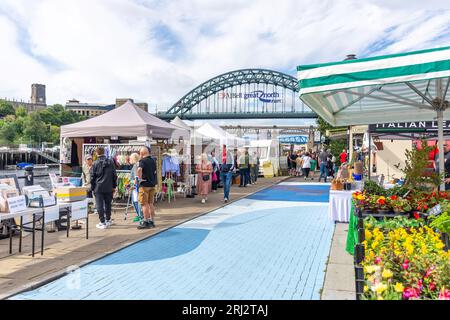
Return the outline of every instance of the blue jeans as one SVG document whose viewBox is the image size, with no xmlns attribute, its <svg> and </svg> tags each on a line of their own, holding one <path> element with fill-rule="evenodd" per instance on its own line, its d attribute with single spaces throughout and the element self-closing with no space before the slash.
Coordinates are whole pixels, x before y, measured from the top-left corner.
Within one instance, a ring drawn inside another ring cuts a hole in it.
<svg viewBox="0 0 450 320">
<path fill-rule="evenodd" d="M 323 176 L 325 183 L 327 180 L 327 168 L 326 163 L 322 162 L 320 165 L 320 173 L 319 182 Z"/>
<path fill-rule="evenodd" d="M 231 186 L 232 178 L 232 172 L 221 172 L 220 175 L 220 180 L 221 180 L 223 184 L 224 194 L 224 198 L 229 199 L 229 195 Z"/>
</svg>

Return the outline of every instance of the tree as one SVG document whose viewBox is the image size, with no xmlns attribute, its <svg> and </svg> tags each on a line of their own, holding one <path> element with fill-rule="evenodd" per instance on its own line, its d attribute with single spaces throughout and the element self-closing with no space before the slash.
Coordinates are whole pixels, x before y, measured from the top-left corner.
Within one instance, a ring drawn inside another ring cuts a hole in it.
<svg viewBox="0 0 450 320">
<path fill-rule="evenodd" d="M 15 114 L 17 119 L 18 118 L 23 118 L 27 116 L 27 111 L 25 107 L 21 105 L 16 109 Z"/>
<path fill-rule="evenodd" d="M 15 111 L 13 105 L 3 100 L 0 100 L 0 117 L 4 117 L 8 115 L 15 115 Z"/>
<path fill-rule="evenodd" d="M 38 112 L 33 112 L 25 119 L 24 126 L 24 130 L 23 132 L 24 136 L 30 138 L 34 142 L 39 142 L 47 140 L 49 133 L 48 126 L 42 121 L 40 116 Z"/>
<path fill-rule="evenodd" d="M 7 121 L 5 122 L 4 122 L 0 130 L 0 136 L 3 143 L 12 143 L 14 140 L 16 136 L 17 132 L 16 133 L 16 128 L 14 124 L 14 122 Z"/>
</svg>

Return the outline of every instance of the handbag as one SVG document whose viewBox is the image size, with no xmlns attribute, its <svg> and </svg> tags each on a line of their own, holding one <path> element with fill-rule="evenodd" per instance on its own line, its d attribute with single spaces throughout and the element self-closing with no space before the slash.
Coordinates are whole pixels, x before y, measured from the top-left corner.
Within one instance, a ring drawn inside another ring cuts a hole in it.
<svg viewBox="0 0 450 320">
<path fill-rule="evenodd" d="M 202 177 L 203 181 L 207 182 L 208 181 L 210 180 L 210 175 L 209 174 L 207 175 L 203 175 Z"/>
<path fill-rule="evenodd" d="M 214 172 L 212 174 L 212 182 L 217 182 L 218 181 L 217 174 L 218 173 Z"/>
</svg>

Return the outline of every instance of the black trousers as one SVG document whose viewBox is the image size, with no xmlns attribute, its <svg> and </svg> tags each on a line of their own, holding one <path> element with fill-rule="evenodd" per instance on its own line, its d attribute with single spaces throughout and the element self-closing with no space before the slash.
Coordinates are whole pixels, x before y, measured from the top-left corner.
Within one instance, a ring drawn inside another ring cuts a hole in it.
<svg viewBox="0 0 450 320">
<path fill-rule="evenodd" d="M 97 192 L 95 195 L 96 208 L 99 215 L 99 220 L 100 218 L 101 223 L 105 223 L 105 221 L 111 220 L 111 209 L 113 197 L 113 193 L 111 192 L 107 193 Z"/>
</svg>

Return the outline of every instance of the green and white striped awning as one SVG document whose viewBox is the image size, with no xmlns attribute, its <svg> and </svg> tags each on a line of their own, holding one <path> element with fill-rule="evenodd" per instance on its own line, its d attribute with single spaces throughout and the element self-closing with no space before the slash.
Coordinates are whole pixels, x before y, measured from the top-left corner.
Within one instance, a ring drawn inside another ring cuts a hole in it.
<svg viewBox="0 0 450 320">
<path fill-rule="evenodd" d="M 297 67 L 301 100 L 329 123 L 336 126 L 423 120 L 431 121 L 436 119 L 436 110 L 447 106 L 450 71 L 450 47 L 434 49 L 362 59 L 349 60 L 338 62 L 301 66 Z M 444 119 L 450 119 L 450 112 L 447 108 L 444 112 Z"/>
</svg>

